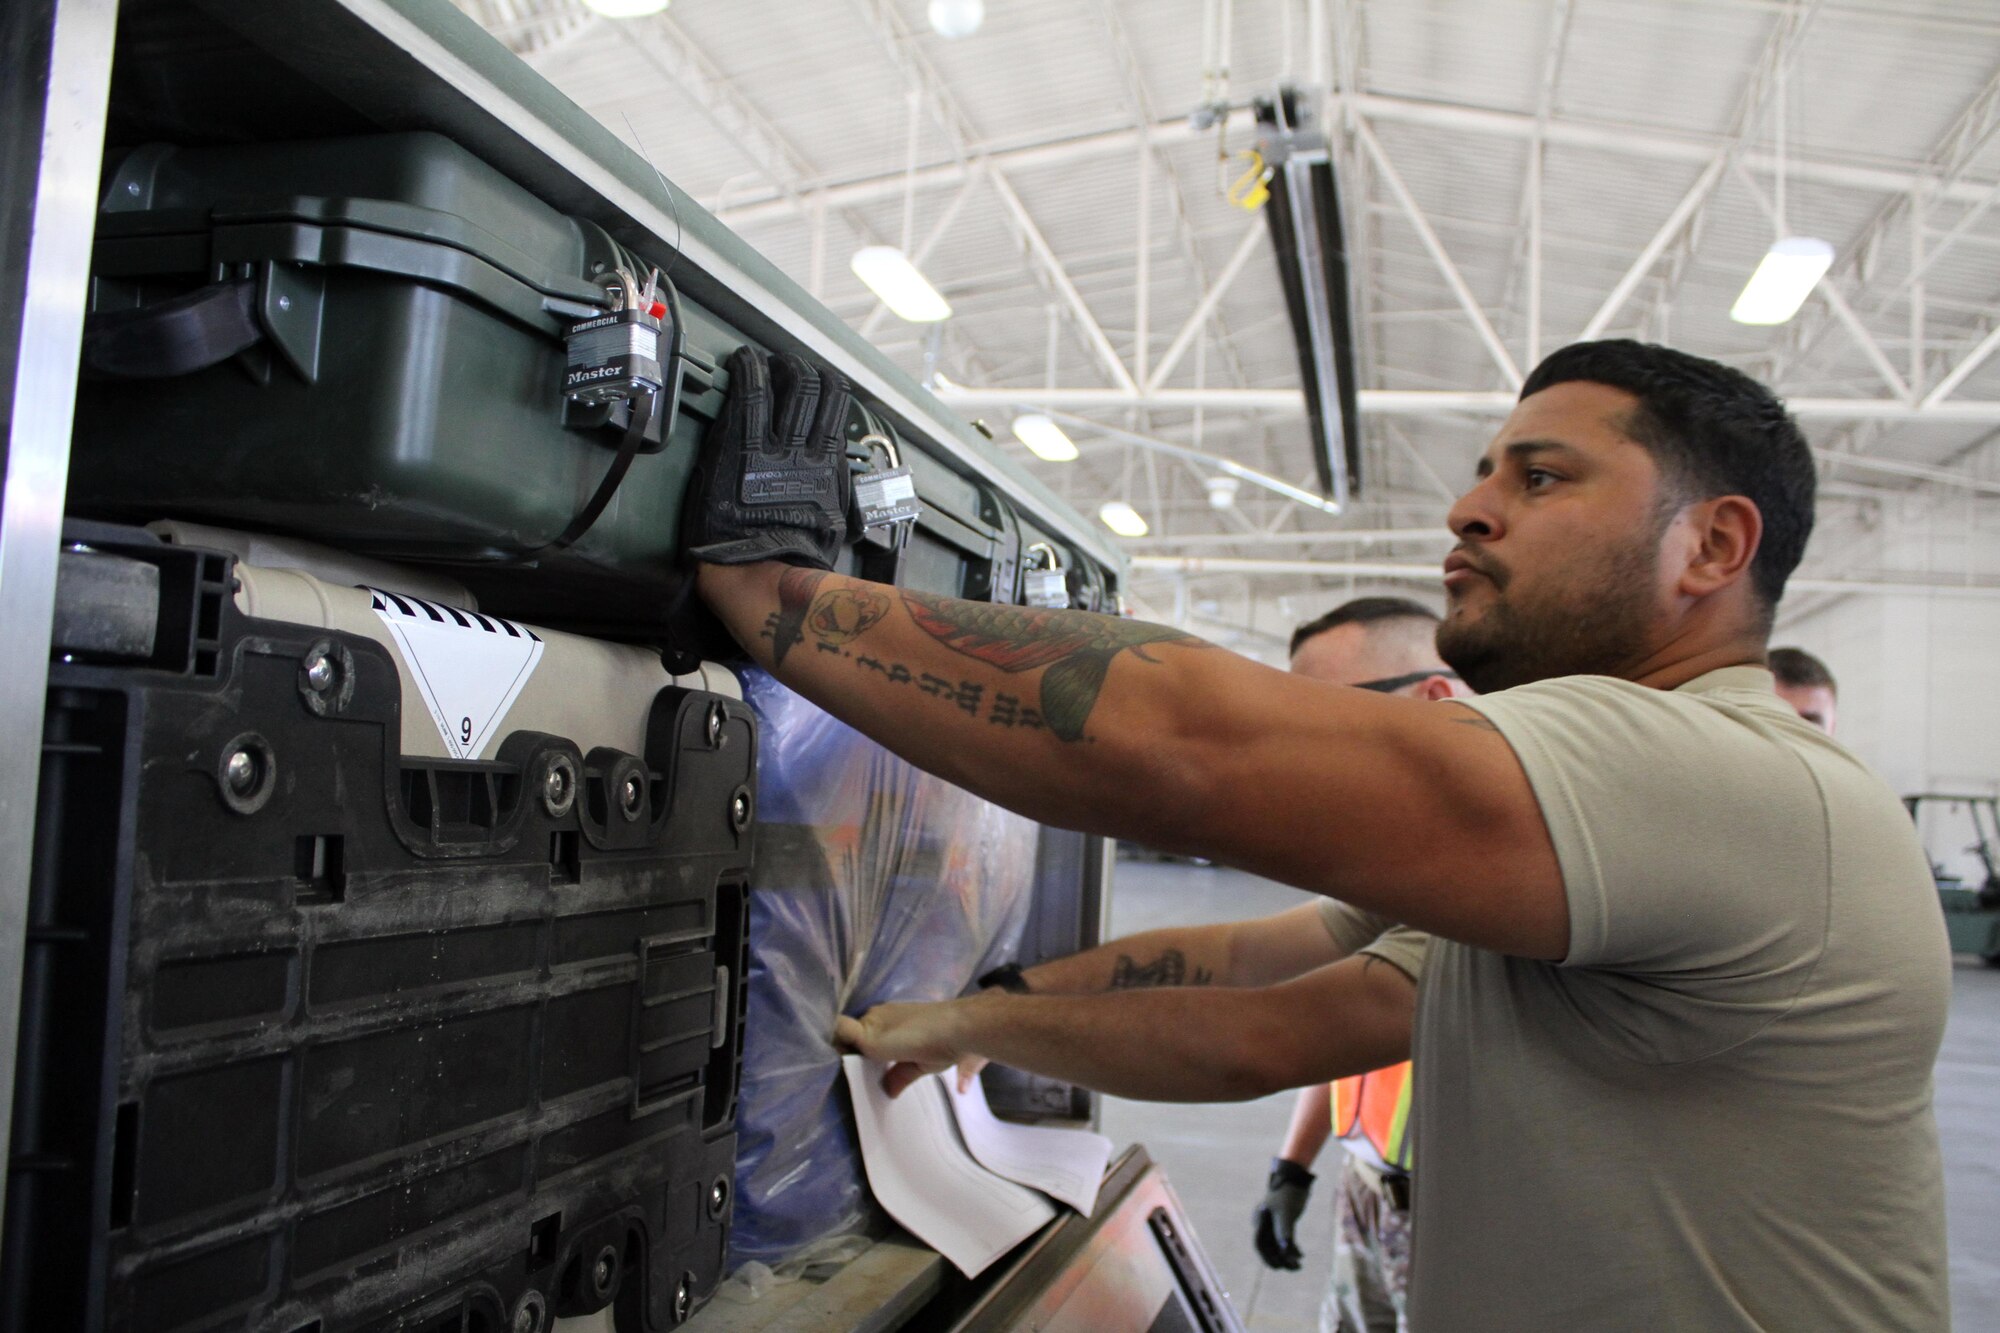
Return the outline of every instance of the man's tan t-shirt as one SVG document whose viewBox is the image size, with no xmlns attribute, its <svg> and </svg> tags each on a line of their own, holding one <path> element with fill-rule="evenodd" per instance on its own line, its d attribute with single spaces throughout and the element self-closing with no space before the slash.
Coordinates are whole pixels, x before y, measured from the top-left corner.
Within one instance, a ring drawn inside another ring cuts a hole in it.
<svg viewBox="0 0 2000 1333">
<path fill-rule="evenodd" d="M 1322 921 L 1332 938 L 1346 955 L 1365 954 L 1382 958 L 1415 982 L 1421 982 L 1424 962 L 1431 938 L 1427 933 L 1399 924 L 1331 898 L 1322 898 L 1318 905 Z"/>
<path fill-rule="evenodd" d="M 1899 800 L 1870 770 L 1776 699 L 1768 671 L 1736 666 L 1664 692 L 1605 677 L 1560 678 L 1465 701 L 1499 727 L 1524 766 L 1555 844 L 1568 896 L 1572 940 L 1563 964 L 1539 963 L 1436 939 L 1425 963 L 1414 1036 L 1416 1181 L 1410 1322 L 1425 1333 L 1471 1330 L 1944 1330 L 1949 1327 L 1940 1159 L 1930 1094 L 1949 993 L 1949 952 L 1926 860 Z"/>
</svg>

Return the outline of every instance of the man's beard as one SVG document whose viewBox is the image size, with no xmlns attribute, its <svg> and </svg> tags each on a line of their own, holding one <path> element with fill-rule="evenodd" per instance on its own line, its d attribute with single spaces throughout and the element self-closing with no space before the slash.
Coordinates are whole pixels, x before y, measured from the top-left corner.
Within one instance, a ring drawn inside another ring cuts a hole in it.
<svg viewBox="0 0 2000 1333">
<path fill-rule="evenodd" d="M 1584 674 L 1615 675 L 1645 654 L 1653 618 L 1660 532 L 1651 532 L 1605 552 L 1592 569 L 1571 568 L 1541 580 L 1535 597 L 1525 588 L 1508 595 L 1512 575 L 1489 557 L 1477 556 L 1477 568 L 1494 582 L 1494 593 L 1483 614 L 1471 620 L 1455 610 L 1448 613 L 1435 635 L 1438 653 L 1472 689 L 1483 694 L 1547 678 Z"/>
</svg>

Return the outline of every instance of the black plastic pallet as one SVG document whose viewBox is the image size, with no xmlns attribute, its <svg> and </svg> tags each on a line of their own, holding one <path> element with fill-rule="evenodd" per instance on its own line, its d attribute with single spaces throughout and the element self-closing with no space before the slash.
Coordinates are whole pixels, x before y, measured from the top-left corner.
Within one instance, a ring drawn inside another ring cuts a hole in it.
<svg viewBox="0 0 2000 1333">
<path fill-rule="evenodd" d="M 721 1280 L 731 1203 L 756 740 L 751 712 L 736 700 L 668 687 L 653 702 L 644 755 L 581 751 L 561 737 L 516 730 L 491 762 L 405 761 L 399 751 L 401 689 L 390 652 L 372 639 L 240 617 L 231 605 L 228 557 L 97 531 L 91 544 L 161 566 L 162 637 L 149 664 L 56 663 L 49 687 L 0 1291 L 0 1324 L 18 1329 L 540 1331 L 556 1317 L 613 1307 L 623 1333 L 680 1324 Z"/>
</svg>

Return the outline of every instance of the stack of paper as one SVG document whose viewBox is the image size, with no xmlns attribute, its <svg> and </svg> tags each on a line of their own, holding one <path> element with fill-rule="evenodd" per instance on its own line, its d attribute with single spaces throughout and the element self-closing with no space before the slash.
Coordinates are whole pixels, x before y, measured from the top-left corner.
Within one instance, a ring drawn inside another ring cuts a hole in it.
<svg viewBox="0 0 2000 1333">
<path fill-rule="evenodd" d="M 1056 1215 L 1044 1193 L 1088 1215 L 1094 1206 L 1112 1146 L 1108 1138 L 1086 1131 L 1012 1125 L 995 1118 L 978 1083 L 962 1095 L 951 1086 L 950 1075 L 922 1078 L 893 1101 L 881 1089 L 884 1066 L 850 1054 L 843 1062 L 854 1107 L 865 1167 L 874 1196 L 899 1223 L 942 1254 L 969 1277 L 979 1273 Z"/>
</svg>

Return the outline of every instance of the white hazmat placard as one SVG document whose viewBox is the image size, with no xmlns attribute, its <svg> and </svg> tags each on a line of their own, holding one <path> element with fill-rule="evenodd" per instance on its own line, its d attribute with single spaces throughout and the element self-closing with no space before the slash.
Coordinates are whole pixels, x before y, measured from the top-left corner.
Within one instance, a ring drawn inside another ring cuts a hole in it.
<svg viewBox="0 0 2000 1333">
<path fill-rule="evenodd" d="M 477 758 L 542 659 L 544 642 L 531 630 L 510 621 L 375 588 L 368 588 L 373 611 L 383 620 L 441 734 L 450 758 Z"/>
</svg>

